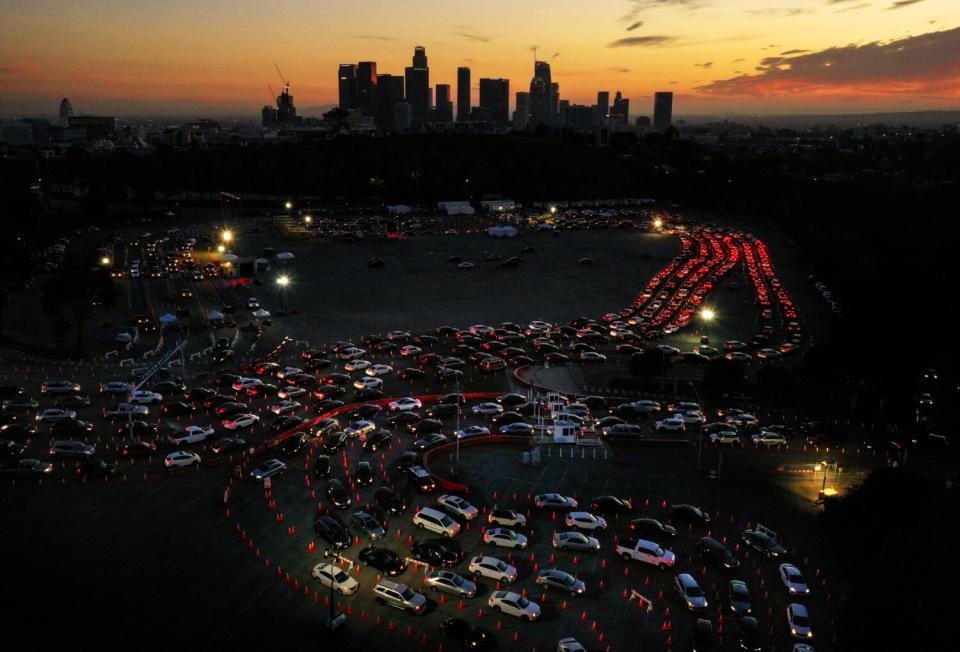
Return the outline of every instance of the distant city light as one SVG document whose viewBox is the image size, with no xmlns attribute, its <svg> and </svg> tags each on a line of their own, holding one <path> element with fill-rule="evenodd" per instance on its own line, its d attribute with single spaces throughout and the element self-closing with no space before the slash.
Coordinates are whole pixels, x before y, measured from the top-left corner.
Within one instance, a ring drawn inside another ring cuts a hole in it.
<svg viewBox="0 0 960 652">
<path fill-rule="evenodd" d="M 304 216 L 304 221 L 306 224 L 310 224 L 311 223 L 313 219 L 311 215 L 307 214 L 309 215 Z"/>
<path fill-rule="evenodd" d="M 556 206 L 551 206 L 550 209 L 551 214 L 556 214 L 557 210 Z"/>
<path fill-rule="evenodd" d="M 288 211 L 289 210 L 293 208 L 293 205 L 291 201 L 286 201 L 285 203 L 285 207 Z"/>
</svg>

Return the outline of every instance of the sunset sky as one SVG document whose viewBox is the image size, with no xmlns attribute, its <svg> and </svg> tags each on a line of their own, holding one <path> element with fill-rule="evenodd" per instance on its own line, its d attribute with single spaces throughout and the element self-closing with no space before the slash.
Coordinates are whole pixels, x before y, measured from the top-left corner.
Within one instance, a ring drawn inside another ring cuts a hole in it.
<svg viewBox="0 0 960 652">
<path fill-rule="evenodd" d="M 273 63 L 290 79 L 298 108 L 335 104 L 337 64 L 374 59 L 380 73 L 402 74 L 417 44 L 427 47 L 431 85 L 448 82 L 455 89 L 457 65 L 471 66 L 475 88 L 480 77 L 509 77 L 511 95 L 530 86 L 535 45 L 539 58 L 550 61 L 563 98 L 575 103 L 594 104 L 597 90 L 620 91 L 631 100 L 631 115 L 651 114 L 654 90 L 673 90 L 676 115 L 732 112 L 765 114 L 960 109 L 960 0 L 359 0 L 355 2 L 320 0 L 0 0 L 0 117 L 56 113 L 61 97 L 69 97 L 77 113 L 107 113 L 120 116 L 175 115 L 258 117 L 260 107 L 270 101 L 268 83 L 278 93 L 281 83 Z"/>
</svg>

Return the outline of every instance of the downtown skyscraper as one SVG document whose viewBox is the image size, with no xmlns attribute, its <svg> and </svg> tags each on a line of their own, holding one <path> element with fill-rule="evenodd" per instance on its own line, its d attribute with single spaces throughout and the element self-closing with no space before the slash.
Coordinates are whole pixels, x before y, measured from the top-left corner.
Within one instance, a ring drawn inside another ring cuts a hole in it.
<svg viewBox="0 0 960 652">
<path fill-rule="evenodd" d="M 529 126 L 535 128 L 542 124 L 550 128 L 554 123 L 556 101 L 553 95 L 555 89 L 552 81 L 550 63 L 542 61 L 535 61 L 535 72 L 530 84 L 530 115 Z"/>
<path fill-rule="evenodd" d="M 471 69 L 468 67 L 458 67 L 457 72 L 457 90 L 456 121 L 461 122 L 468 120 L 471 112 Z"/>
<path fill-rule="evenodd" d="M 414 125 L 421 125 L 428 120 L 431 103 L 430 96 L 429 68 L 424 46 L 416 46 L 410 67 L 405 68 L 405 81 L 406 101 L 411 105 L 412 121 Z"/>
</svg>

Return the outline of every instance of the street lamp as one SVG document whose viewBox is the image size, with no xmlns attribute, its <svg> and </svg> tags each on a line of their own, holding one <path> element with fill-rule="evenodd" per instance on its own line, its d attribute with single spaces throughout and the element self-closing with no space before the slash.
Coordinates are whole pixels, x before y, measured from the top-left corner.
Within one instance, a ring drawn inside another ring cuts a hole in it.
<svg viewBox="0 0 960 652">
<path fill-rule="evenodd" d="M 715 311 L 710 308 L 703 308 L 700 312 L 700 316 L 703 322 L 704 326 L 704 335 L 709 342 L 709 336 L 708 329 L 711 322 L 715 319 L 716 315 Z"/>
<path fill-rule="evenodd" d="M 290 201 L 286 201 L 284 205 L 286 210 L 291 210 L 293 207 L 293 203 Z"/>
<path fill-rule="evenodd" d="M 226 251 L 226 247 L 222 244 L 219 244 L 217 248 L 218 253 L 223 253 Z"/>
<path fill-rule="evenodd" d="M 100 260 L 101 265 L 105 266 L 109 266 L 111 263 L 111 258 L 108 256 L 103 256 Z"/>
<path fill-rule="evenodd" d="M 654 219 L 653 224 L 656 229 L 661 229 L 663 225 L 663 220 L 659 217 Z"/>
<path fill-rule="evenodd" d="M 285 288 L 289 285 L 290 281 L 290 277 L 286 275 L 282 275 L 277 279 L 277 283 L 280 288 L 281 314 L 285 314 L 284 301 Z"/>
<path fill-rule="evenodd" d="M 233 241 L 233 234 L 231 230 L 227 229 L 221 233 L 221 238 L 224 243 L 229 243 Z"/>
<path fill-rule="evenodd" d="M 553 215 L 555 215 L 557 211 L 557 210 L 556 206 L 551 206 L 550 209 L 550 213 Z"/>
<path fill-rule="evenodd" d="M 307 225 L 311 224 L 313 219 L 311 215 L 310 216 L 309 214 L 304 216 L 304 221 Z"/>
</svg>

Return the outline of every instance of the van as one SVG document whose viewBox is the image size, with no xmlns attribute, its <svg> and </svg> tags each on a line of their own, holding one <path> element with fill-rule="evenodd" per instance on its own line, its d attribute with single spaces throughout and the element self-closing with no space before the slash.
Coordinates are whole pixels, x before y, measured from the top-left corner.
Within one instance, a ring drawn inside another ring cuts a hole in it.
<svg viewBox="0 0 960 652">
<path fill-rule="evenodd" d="M 461 528 L 460 524 L 453 520 L 449 515 L 429 507 L 424 507 L 413 516 L 413 524 L 419 527 L 447 537 L 451 537 L 455 536 L 460 532 Z"/>
<path fill-rule="evenodd" d="M 385 579 L 381 579 L 374 588 L 374 594 L 377 602 L 414 614 L 419 614 L 425 611 L 427 604 L 426 597 L 405 585 Z"/>
</svg>

